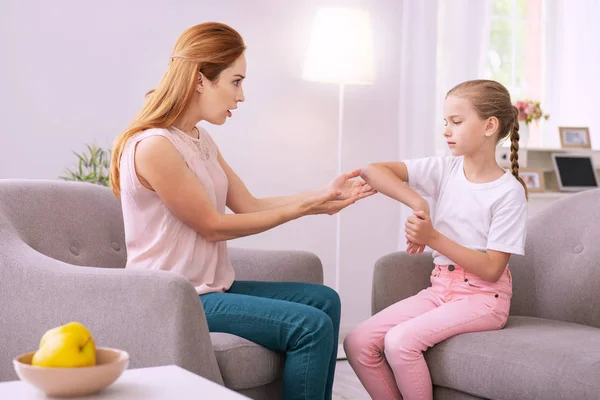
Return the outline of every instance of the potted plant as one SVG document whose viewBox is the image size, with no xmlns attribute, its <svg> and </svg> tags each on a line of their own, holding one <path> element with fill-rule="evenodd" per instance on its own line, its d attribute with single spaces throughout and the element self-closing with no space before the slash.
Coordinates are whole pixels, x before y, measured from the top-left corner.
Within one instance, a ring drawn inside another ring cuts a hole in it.
<svg viewBox="0 0 600 400">
<path fill-rule="evenodd" d="M 78 159 L 78 165 L 73 172 L 71 169 L 65 169 L 65 175 L 59 178 L 68 181 L 76 181 L 92 183 L 108 187 L 109 185 L 110 163 L 110 150 L 105 150 L 94 145 L 86 145 L 88 151 L 81 154 L 74 152 Z"/>
</svg>

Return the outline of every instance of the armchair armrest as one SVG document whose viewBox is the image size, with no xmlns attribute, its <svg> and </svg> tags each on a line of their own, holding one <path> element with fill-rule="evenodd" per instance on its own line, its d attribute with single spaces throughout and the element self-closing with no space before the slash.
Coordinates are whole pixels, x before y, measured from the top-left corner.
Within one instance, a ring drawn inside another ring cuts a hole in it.
<svg viewBox="0 0 600 400">
<path fill-rule="evenodd" d="M 433 268 L 433 260 L 431 252 L 411 256 L 406 252 L 396 252 L 383 256 L 375 262 L 374 270 L 372 292 L 372 314 L 375 314 L 392 304 L 416 294 L 421 290 L 429 286 L 431 272 Z"/>
<path fill-rule="evenodd" d="M 170 364 L 175 364 L 218 383 L 223 384 L 212 346 L 206 320 L 199 297 L 191 283 L 177 274 L 163 271 L 127 270 L 120 268 L 79 267 L 56 260 L 39 253 L 18 240 L 12 240 L 0 248 L 0 300 L 3 330 L 0 334 L 0 381 L 16 379 L 11 360 L 18 354 L 36 350 L 41 337 L 46 330 L 71 321 L 81 322 L 89 328 L 98 347 L 113 347 L 125 350 L 130 354 L 130 368 L 146 367 Z"/>
<path fill-rule="evenodd" d="M 229 253 L 231 261 L 236 273 L 236 279 L 241 280 L 268 281 L 290 281 L 323 284 L 323 269 L 321 261 L 315 254 L 304 251 L 288 251 L 260 250 L 236 248 L 230 248 Z"/>
</svg>

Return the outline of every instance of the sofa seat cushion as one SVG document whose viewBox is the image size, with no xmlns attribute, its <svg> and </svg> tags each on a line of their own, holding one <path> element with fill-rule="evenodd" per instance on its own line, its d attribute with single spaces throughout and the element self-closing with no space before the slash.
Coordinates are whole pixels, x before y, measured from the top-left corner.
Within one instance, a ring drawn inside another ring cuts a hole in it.
<svg viewBox="0 0 600 400">
<path fill-rule="evenodd" d="M 434 384 L 485 398 L 498 399 L 599 399 L 600 389 L 600 329 L 582 325 L 530 317 L 510 316 L 504 330 L 463 334 L 451 338 L 429 349 L 425 355 Z"/>
<path fill-rule="evenodd" d="M 284 354 L 272 351 L 243 338 L 231 334 L 223 333 L 210 333 L 212 343 L 220 370 L 226 387 L 235 390 L 249 389 L 269 384 L 281 378 L 284 364 Z"/>
</svg>

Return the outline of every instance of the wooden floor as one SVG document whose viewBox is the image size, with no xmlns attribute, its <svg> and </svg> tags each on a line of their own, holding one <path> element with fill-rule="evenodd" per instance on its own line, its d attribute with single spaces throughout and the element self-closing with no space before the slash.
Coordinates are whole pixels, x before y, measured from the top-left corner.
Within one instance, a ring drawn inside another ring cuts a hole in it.
<svg viewBox="0 0 600 400">
<path fill-rule="evenodd" d="M 346 360 L 341 360 L 337 362 L 333 390 L 333 400 L 370 400 L 369 396 L 358 379 L 356 375 Z"/>
</svg>

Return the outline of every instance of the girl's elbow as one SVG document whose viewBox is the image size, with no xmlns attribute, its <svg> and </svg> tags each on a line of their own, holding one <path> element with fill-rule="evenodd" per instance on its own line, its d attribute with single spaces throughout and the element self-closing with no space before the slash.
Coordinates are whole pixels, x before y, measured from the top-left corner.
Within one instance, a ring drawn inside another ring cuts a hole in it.
<svg viewBox="0 0 600 400">
<path fill-rule="evenodd" d="M 374 169 L 378 167 L 375 166 L 375 164 L 369 164 L 360 170 L 360 177 L 367 182 L 371 177 Z"/>
<path fill-rule="evenodd" d="M 505 266 L 501 267 L 495 268 L 488 274 L 488 276 L 484 279 L 491 283 L 495 283 L 499 281 L 504 273 L 505 267 Z"/>
</svg>

